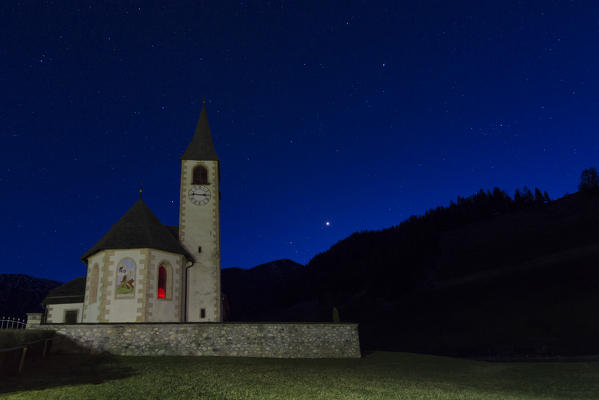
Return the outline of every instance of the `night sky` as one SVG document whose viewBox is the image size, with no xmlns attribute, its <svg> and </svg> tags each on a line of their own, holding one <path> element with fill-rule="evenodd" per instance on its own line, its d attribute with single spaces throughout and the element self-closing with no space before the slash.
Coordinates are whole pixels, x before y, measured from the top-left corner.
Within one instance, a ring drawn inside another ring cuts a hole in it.
<svg viewBox="0 0 599 400">
<path fill-rule="evenodd" d="M 64 281 L 86 274 L 80 258 L 135 202 L 142 181 L 145 201 L 165 225 L 178 225 L 180 157 L 192 137 L 204 98 L 221 167 L 221 216 L 222 266 L 247 268 L 282 257 L 304 263 L 355 231 L 385 228 L 474 191 L 498 186 L 512 195 L 518 186 L 539 187 L 554 199 L 576 191 L 581 170 L 599 163 L 599 6 L 596 2 L 332 1 L 163 2 L 168 5 L 150 6 L 150 2 L 3 1 L 0 5 L 1 259 L 0 272 L 21 273 Z"/>
</svg>

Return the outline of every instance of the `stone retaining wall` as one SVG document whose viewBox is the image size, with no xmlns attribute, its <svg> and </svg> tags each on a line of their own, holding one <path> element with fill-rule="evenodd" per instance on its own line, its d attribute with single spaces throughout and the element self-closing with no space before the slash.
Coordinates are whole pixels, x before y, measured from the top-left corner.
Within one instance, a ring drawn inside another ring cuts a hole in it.
<svg viewBox="0 0 599 400">
<path fill-rule="evenodd" d="M 349 323 L 185 323 L 176 324 L 124 323 L 122 324 L 75 324 L 71 325 L 55 324 L 38 325 L 30 328 L 53 330 L 58 334 L 52 347 L 52 352 L 107 352 L 117 355 L 181 355 L 259 357 L 286 358 L 360 358 L 358 325 Z"/>
</svg>

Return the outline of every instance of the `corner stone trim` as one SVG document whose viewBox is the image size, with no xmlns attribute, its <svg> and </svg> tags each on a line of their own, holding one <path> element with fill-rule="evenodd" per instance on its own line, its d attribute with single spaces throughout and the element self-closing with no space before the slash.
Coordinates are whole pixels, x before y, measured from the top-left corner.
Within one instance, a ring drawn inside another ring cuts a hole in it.
<svg viewBox="0 0 599 400">
<path fill-rule="evenodd" d="M 357 324 L 345 323 L 336 324 L 328 323 L 199 323 L 165 324 L 129 323 L 131 324 L 76 324 L 72 325 L 54 324 L 40 325 L 38 329 L 53 330 L 58 336 L 52 348 L 53 352 L 73 353 L 86 352 L 106 352 L 117 355 L 179 355 L 257 357 L 280 358 L 360 358 L 360 350 Z"/>
<path fill-rule="evenodd" d="M 101 323 L 107 321 L 108 311 L 108 306 L 110 306 L 112 297 L 111 297 L 114 290 L 113 285 L 113 271 L 114 263 L 115 261 L 110 258 L 114 258 L 115 252 L 114 250 L 105 250 L 104 252 L 102 264 L 103 271 L 101 280 L 102 282 L 101 296 L 99 308 L 99 314 L 98 319 Z"/>
</svg>

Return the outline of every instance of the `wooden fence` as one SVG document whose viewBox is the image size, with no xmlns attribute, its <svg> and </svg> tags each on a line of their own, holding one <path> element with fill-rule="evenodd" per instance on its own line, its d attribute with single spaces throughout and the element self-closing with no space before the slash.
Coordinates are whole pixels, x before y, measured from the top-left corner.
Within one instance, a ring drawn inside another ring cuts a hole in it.
<svg viewBox="0 0 599 400">
<path fill-rule="evenodd" d="M 45 358 L 49 351 L 52 344 L 52 337 L 43 339 L 23 344 L 9 348 L 0 349 L 0 376 L 5 375 L 14 375 L 23 371 L 26 362 L 29 362 L 37 360 L 41 358 Z"/>
</svg>

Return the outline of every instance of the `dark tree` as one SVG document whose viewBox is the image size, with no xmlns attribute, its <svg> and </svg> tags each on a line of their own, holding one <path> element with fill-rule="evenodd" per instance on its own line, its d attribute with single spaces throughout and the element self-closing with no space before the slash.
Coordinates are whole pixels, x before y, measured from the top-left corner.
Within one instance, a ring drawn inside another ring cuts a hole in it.
<svg viewBox="0 0 599 400">
<path fill-rule="evenodd" d="M 522 192 L 522 199 L 524 204 L 528 205 L 533 204 L 534 200 L 534 199 L 533 195 L 531 191 L 528 187 L 524 186 Z"/>
<path fill-rule="evenodd" d="M 545 202 L 545 198 L 541 191 L 537 188 L 535 188 L 534 195 L 535 199 L 535 203 L 541 204 Z"/>
<path fill-rule="evenodd" d="M 591 167 L 582 171 L 579 186 L 579 191 L 588 193 L 589 192 L 595 192 L 599 187 L 599 176 L 596 167 Z"/>
<path fill-rule="evenodd" d="M 514 201 L 517 207 L 521 205 L 523 201 L 522 196 L 520 189 L 517 188 L 515 191 L 514 197 Z"/>
</svg>

